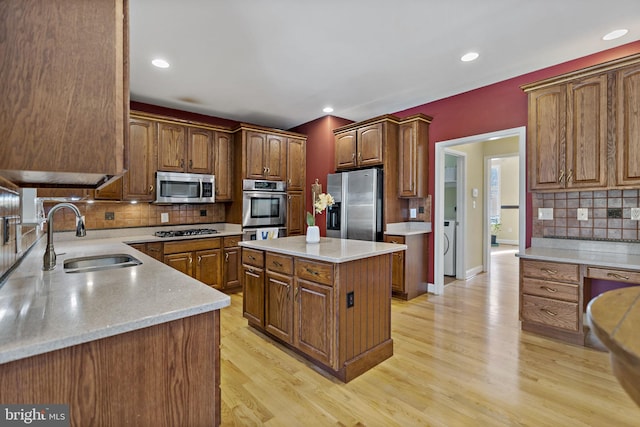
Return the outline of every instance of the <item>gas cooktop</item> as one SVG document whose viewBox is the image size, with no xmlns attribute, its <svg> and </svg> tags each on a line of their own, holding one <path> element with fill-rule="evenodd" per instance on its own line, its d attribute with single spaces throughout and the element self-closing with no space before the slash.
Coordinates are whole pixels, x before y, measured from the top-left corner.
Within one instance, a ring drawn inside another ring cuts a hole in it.
<svg viewBox="0 0 640 427">
<path fill-rule="evenodd" d="M 185 230 L 176 230 L 158 231 L 153 234 L 158 237 L 172 237 L 191 236 L 202 235 L 215 234 L 219 232 L 214 229 L 187 229 Z"/>
</svg>

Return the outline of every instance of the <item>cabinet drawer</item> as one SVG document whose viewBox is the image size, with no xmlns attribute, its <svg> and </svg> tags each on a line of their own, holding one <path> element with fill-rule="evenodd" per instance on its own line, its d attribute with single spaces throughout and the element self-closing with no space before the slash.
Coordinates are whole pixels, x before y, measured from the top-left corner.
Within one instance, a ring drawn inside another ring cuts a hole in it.
<svg viewBox="0 0 640 427">
<path fill-rule="evenodd" d="M 331 264 L 303 259 L 295 259 L 295 274 L 296 276 L 313 282 L 320 283 L 331 286 L 333 285 L 333 265 Z"/>
<path fill-rule="evenodd" d="M 217 249 L 221 247 L 221 238 L 204 238 L 200 239 L 181 240 L 168 242 L 164 242 L 164 253 L 167 254 L 195 251 L 209 249 Z"/>
<path fill-rule="evenodd" d="M 579 264 L 568 264 L 540 261 L 522 259 L 521 262 L 524 277 L 529 277 L 543 279 L 547 279 L 555 281 L 579 283 L 580 277 Z"/>
<path fill-rule="evenodd" d="M 163 243 L 161 242 L 150 242 L 146 243 L 146 254 L 160 261 L 164 260 L 163 259 Z"/>
<path fill-rule="evenodd" d="M 388 243 L 403 244 L 405 244 L 406 240 L 405 236 L 397 235 L 385 235 L 384 237 L 384 241 Z"/>
<path fill-rule="evenodd" d="M 528 295 L 522 295 L 522 308 L 521 312 L 523 321 L 533 322 L 571 331 L 579 331 L 579 308 L 577 303 L 568 302 Z"/>
<path fill-rule="evenodd" d="M 225 248 L 238 246 L 238 245 L 241 240 L 241 236 L 225 236 L 223 239 L 223 244 Z"/>
<path fill-rule="evenodd" d="M 293 275 L 293 259 L 291 256 L 283 255 L 267 252 L 266 257 L 266 263 L 265 265 L 267 269 L 284 274 L 289 275 Z"/>
<path fill-rule="evenodd" d="M 243 264 L 251 265 L 257 267 L 264 267 L 264 252 L 262 251 L 246 248 L 242 248 L 242 260 Z"/>
<path fill-rule="evenodd" d="M 591 278 L 637 284 L 640 284 L 640 272 L 605 268 L 591 267 L 587 267 L 587 277 Z"/>
<path fill-rule="evenodd" d="M 522 292 L 525 294 L 534 295 L 548 298 L 575 302 L 579 302 L 579 285 L 575 284 L 569 284 L 529 278 L 524 278 Z"/>
</svg>

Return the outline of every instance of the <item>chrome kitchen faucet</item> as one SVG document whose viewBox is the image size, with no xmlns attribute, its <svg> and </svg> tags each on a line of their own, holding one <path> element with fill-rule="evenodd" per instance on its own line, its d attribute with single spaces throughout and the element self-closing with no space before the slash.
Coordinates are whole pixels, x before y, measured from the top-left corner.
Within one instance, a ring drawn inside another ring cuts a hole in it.
<svg viewBox="0 0 640 427">
<path fill-rule="evenodd" d="M 76 230 L 76 237 L 82 237 L 86 236 L 85 226 L 80 212 L 76 206 L 70 203 L 59 203 L 51 208 L 47 217 L 47 245 L 43 259 L 43 270 L 47 271 L 54 270 L 56 263 L 56 256 L 53 243 L 53 216 L 56 211 L 64 207 L 71 209 L 75 213 L 77 221 Z"/>
</svg>

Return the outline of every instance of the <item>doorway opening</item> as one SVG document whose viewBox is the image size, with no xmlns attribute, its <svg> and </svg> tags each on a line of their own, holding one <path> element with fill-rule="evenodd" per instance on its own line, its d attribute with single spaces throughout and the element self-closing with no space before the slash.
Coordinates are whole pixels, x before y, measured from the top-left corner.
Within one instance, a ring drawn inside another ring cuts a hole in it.
<svg viewBox="0 0 640 427">
<path fill-rule="evenodd" d="M 518 154 L 518 181 L 517 246 L 519 251 L 524 251 L 526 228 L 526 208 L 525 173 L 526 127 L 510 129 L 439 142 L 435 146 L 435 183 L 434 206 L 434 283 L 429 285 L 429 292 L 441 295 L 444 291 L 444 258 L 445 240 L 444 236 L 446 180 L 445 175 L 447 166 L 445 155 L 457 155 L 463 158 L 467 163 L 463 170 L 456 171 L 459 180 L 456 184 L 456 190 L 462 200 L 458 199 L 456 214 L 457 221 L 456 236 L 456 277 L 463 280 L 490 269 L 491 251 L 491 231 L 488 196 L 489 192 L 490 168 L 485 166 L 487 159 L 500 157 L 509 154 Z M 507 145 L 510 140 L 511 151 L 494 153 L 492 146 L 504 149 Z M 480 166 L 474 169 L 471 163 L 479 160 Z"/>
</svg>

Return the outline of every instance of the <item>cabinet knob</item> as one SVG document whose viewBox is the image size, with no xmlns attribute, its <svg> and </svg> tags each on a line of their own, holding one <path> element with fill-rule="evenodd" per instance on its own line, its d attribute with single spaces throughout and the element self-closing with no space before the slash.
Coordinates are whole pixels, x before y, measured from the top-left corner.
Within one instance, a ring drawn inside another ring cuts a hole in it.
<svg viewBox="0 0 640 427">
<path fill-rule="evenodd" d="M 154 188 L 154 187 L 153 185 L 149 185 L 149 191 L 148 189 L 149 194 L 153 192 Z"/>
</svg>

